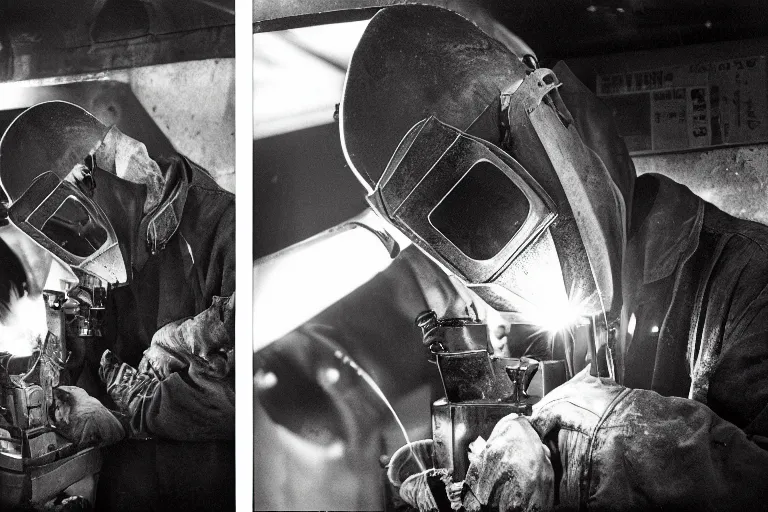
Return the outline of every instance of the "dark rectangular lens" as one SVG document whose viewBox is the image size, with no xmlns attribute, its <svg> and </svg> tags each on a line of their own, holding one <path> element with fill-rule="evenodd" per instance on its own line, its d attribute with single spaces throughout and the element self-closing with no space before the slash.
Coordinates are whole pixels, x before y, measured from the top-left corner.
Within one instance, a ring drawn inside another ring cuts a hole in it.
<svg viewBox="0 0 768 512">
<path fill-rule="evenodd" d="M 107 231 L 93 220 L 84 206 L 76 198 L 70 197 L 64 201 L 42 227 L 41 231 L 52 241 L 71 254 L 80 257 L 86 257 L 96 252 L 107 240 Z"/>
<path fill-rule="evenodd" d="M 475 260 L 487 260 L 499 253 L 518 231 L 528 216 L 530 208 L 528 199 L 506 174 L 488 161 L 477 162 L 431 213 L 429 218 L 433 226 L 455 245 L 467 256 Z"/>
</svg>

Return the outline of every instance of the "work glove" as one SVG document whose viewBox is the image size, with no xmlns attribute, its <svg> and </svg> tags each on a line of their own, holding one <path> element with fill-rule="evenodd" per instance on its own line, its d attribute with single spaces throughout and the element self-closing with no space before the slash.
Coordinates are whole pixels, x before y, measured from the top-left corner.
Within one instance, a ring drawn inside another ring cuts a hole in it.
<svg viewBox="0 0 768 512">
<path fill-rule="evenodd" d="M 550 460 L 551 454 L 531 425 L 527 417 L 510 414 L 498 422 L 484 448 L 475 455 L 470 454 L 470 463 L 462 490 L 462 502 L 465 509 L 470 512 L 477 511 L 489 506 L 490 510 L 541 511 L 551 510 L 554 502 L 554 471 Z"/>
<path fill-rule="evenodd" d="M 571 503 L 579 498 L 568 494 L 577 491 L 581 466 L 588 444 L 583 440 L 588 439 L 611 404 L 626 389 L 610 380 L 589 376 L 589 368 L 585 368 L 582 372 L 544 397 L 534 408 L 532 417 L 510 415 L 499 421 L 488 440 L 486 447 L 470 465 L 464 485 L 463 505 L 470 512 L 487 506 L 492 510 L 550 510 L 554 505 L 555 485 L 552 458 L 558 459 L 564 465 L 559 497 L 560 505 Z"/>
<path fill-rule="evenodd" d="M 662 396 L 651 390 L 630 390 L 609 379 L 590 376 L 587 369 L 551 392 L 533 408 L 530 424 L 550 450 L 553 462 L 558 468 L 558 510 L 661 510 L 764 510 L 768 488 L 765 475 L 768 470 L 768 454 L 736 426 L 722 419 L 700 402 L 683 398 Z M 498 483 L 504 482 L 504 474 L 513 474 L 525 465 L 514 455 L 523 439 L 531 437 L 513 433 L 502 445 L 509 455 L 498 468 L 487 476 L 485 484 L 492 489 L 490 502 L 492 507 Z M 505 427 L 502 419 L 493 436 Z"/>
<path fill-rule="evenodd" d="M 153 336 L 150 347 L 145 351 L 138 368 L 138 372 L 152 375 L 162 380 L 172 373 L 193 365 L 196 370 L 207 377 L 214 379 L 222 379 L 228 376 L 234 367 L 234 325 L 235 293 L 229 297 L 214 297 L 212 305 L 208 309 L 193 317 L 172 322 L 159 329 Z"/>
<path fill-rule="evenodd" d="M 470 464 L 465 481 L 454 482 L 449 470 L 432 468 L 432 440 L 418 441 L 402 447 L 393 455 L 388 468 L 389 481 L 405 502 L 423 512 L 447 509 L 477 511 L 484 509 L 497 510 L 542 511 L 551 509 L 554 501 L 554 475 L 548 448 L 544 446 L 526 418 L 512 414 L 502 419 L 497 425 L 487 443 L 480 439 L 470 445 Z"/>
<path fill-rule="evenodd" d="M 434 469 L 432 461 L 433 441 L 428 439 L 414 442 L 403 446 L 394 453 L 389 462 L 387 474 L 389 481 L 402 500 L 422 512 L 439 510 L 438 502 L 445 499 L 442 489 L 451 485 L 452 481 L 448 469 Z M 437 492 L 433 495 L 432 488 L 435 488 Z"/>
<path fill-rule="evenodd" d="M 78 449 L 94 446 L 99 447 L 110 445 L 118 442 L 125 437 L 125 431 L 121 423 L 112 412 L 105 407 L 96 399 L 90 396 L 83 389 L 72 386 L 60 386 L 54 389 L 54 424 L 62 435 L 75 444 Z"/>
<path fill-rule="evenodd" d="M 107 391 L 117 407 L 119 413 L 130 419 L 140 416 L 144 400 L 151 399 L 159 383 L 159 379 L 153 375 L 141 372 L 124 362 L 110 351 L 106 350 L 102 356 L 99 371 L 99 375 L 102 381 L 106 386 Z M 130 435 L 134 436 L 141 433 L 140 428 L 136 429 L 131 421 L 131 430 Z"/>
</svg>

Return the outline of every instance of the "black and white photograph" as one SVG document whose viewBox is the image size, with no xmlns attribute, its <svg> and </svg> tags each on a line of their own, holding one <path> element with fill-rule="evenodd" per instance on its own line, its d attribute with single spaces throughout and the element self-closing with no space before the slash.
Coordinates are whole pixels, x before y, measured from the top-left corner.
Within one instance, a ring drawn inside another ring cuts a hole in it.
<svg viewBox="0 0 768 512">
<path fill-rule="evenodd" d="M 235 254 L 235 8 L 233 0 L 67 0 L 56 2 L 0 2 L 0 371 L 0 510 L 41 511 L 230 511 L 235 509 L 235 388 L 234 384 Z"/>
<path fill-rule="evenodd" d="M 768 291 L 768 11 L 760 0 L 603 0 L 518 1 L 484 0 L 288 0 L 253 4 L 253 510 L 519 511 L 572 510 L 764 510 L 768 501 Z"/>
<path fill-rule="evenodd" d="M 0 511 L 70 512 L 326 510 L 451 512 L 589 510 L 765 510 L 768 503 L 768 8 L 760 0 L 120 0 L 0 1 Z"/>
</svg>

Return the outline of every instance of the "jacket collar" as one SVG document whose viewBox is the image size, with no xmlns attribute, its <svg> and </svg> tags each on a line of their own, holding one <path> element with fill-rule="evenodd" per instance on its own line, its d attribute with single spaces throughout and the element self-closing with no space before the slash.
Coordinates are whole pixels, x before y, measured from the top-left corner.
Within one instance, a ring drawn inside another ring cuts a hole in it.
<svg viewBox="0 0 768 512">
<path fill-rule="evenodd" d="M 163 192 L 159 204 L 144 216 L 139 226 L 139 232 L 143 237 L 146 251 L 140 251 L 144 256 L 135 260 L 134 265 L 137 270 L 141 269 L 150 255 L 154 256 L 164 249 L 179 227 L 187 197 L 190 184 L 190 175 L 186 172 L 187 164 L 185 157 L 179 157 L 162 162 L 161 165 L 167 166 L 165 173 L 165 182 Z"/>
<path fill-rule="evenodd" d="M 647 174 L 638 178 L 633 201 L 635 207 L 633 211 L 632 222 L 639 222 L 638 228 L 632 227 L 632 235 L 644 249 L 643 283 L 648 284 L 669 277 L 682 262 L 696 250 L 704 219 L 704 201 L 694 194 L 687 187 L 659 174 Z"/>
</svg>

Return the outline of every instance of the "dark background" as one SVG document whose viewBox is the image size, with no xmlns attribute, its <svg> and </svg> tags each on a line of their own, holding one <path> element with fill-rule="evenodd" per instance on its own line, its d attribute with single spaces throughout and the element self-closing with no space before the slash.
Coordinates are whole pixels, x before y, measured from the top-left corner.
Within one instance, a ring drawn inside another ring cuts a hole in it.
<svg viewBox="0 0 768 512">
<path fill-rule="evenodd" d="M 338 123 L 333 123 L 257 140 L 253 142 L 254 158 L 254 258 L 265 256 L 335 225 L 361 212 L 366 206 L 365 191 L 348 167 L 340 145 Z"/>
</svg>

